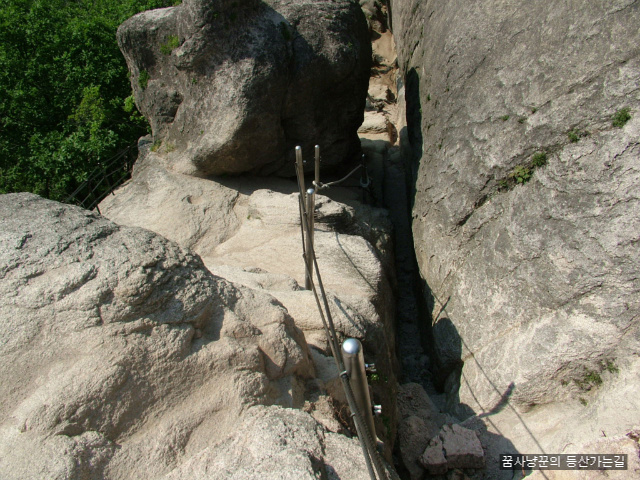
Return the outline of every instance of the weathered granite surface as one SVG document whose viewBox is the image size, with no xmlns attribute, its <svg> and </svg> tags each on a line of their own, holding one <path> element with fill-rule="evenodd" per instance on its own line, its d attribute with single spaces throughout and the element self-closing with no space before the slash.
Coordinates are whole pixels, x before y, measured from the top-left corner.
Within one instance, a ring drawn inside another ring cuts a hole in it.
<svg viewBox="0 0 640 480">
<path fill-rule="evenodd" d="M 371 60 L 371 47 L 365 18 L 357 3 L 347 0 L 307 0 L 294 2 L 279 0 L 233 2 L 228 0 L 185 0 L 179 6 L 143 12 L 126 21 L 118 30 L 118 41 L 129 66 L 136 104 L 151 124 L 156 148 L 162 159 L 176 171 L 199 175 L 251 172 L 266 175 L 276 173 L 293 176 L 293 148 L 298 144 L 311 153 L 315 144 L 321 144 L 324 164 L 330 166 L 353 160 L 360 150 L 356 130 L 362 122 Z"/>
<path fill-rule="evenodd" d="M 267 293 L 236 285 L 211 274 L 197 256 L 149 230 L 117 225 L 94 213 L 27 194 L 0 195 L 0 339 L 0 478 L 9 479 L 196 478 L 256 478 L 258 470 L 275 461 L 280 467 L 276 478 L 367 478 L 358 441 L 328 431 L 300 408 L 304 405 L 306 384 L 316 373 L 304 335 L 283 306 Z"/>
<path fill-rule="evenodd" d="M 156 153 L 139 159 L 133 179 L 99 204 L 101 212 L 111 220 L 123 225 L 143 227 L 162 234 L 199 254 L 212 273 L 249 288 L 268 293 L 284 306 L 312 349 L 319 391 L 332 395 L 346 420 L 345 400 L 313 294 L 303 289 L 304 279 L 297 186 L 290 180 L 247 176 L 203 179 L 168 171 L 155 160 Z M 320 270 L 339 339 L 354 337 L 364 342 L 366 362 L 375 362 L 383 380 L 373 386 L 375 402 L 383 405 L 385 420 L 377 419 L 378 436 L 385 440 L 389 454 L 396 436 L 396 381 L 395 334 L 393 322 L 394 299 L 392 291 L 390 222 L 385 211 L 360 204 L 349 191 L 331 188 L 328 193 L 317 197 L 314 244 Z"/>
<path fill-rule="evenodd" d="M 407 129 L 399 134 L 413 156 L 415 188 L 413 227 L 417 258 L 426 285 L 439 371 L 449 373 L 450 409 L 464 416 L 474 412 L 490 417 L 494 427 L 530 453 L 541 448 L 558 451 L 574 440 L 624 432 L 640 418 L 640 398 L 630 392 L 639 388 L 640 308 L 640 249 L 640 141 L 640 50 L 640 2 L 633 0 L 602 2 L 555 1 L 541 2 L 484 0 L 478 2 L 391 0 L 392 22 L 406 99 Z M 626 108 L 630 118 L 626 123 L 615 121 Z"/>
</svg>

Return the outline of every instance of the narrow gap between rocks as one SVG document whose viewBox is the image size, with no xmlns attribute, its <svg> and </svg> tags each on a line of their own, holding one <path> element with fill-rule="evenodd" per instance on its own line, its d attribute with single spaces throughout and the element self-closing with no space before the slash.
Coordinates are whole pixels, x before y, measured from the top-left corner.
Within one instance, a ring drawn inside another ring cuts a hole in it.
<svg viewBox="0 0 640 480">
<path fill-rule="evenodd" d="M 411 117 L 410 101 L 405 110 L 406 89 L 398 73 L 394 39 L 388 27 L 387 12 L 384 6 L 372 13 L 367 11 L 367 5 L 362 5 L 370 23 L 374 63 L 372 68 L 364 122 L 358 131 L 368 167 L 374 179 L 368 195 L 369 203 L 388 209 L 394 230 L 394 249 L 396 282 L 396 314 L 398 358 L 402 368 L 400 383 L 414 382 L 422 385 L 429 394 L 438 394 L 433 384 L 429 358 L 426 352 L 429 341 L 426 301 L 415 255 L 411 222 L 412 205 L 414 194 L 414 170 L 420 157 L 421 146 L 410 138 L 410 132 L 421 126 L 412 124 L 417 120 Z"/>
<path fill-rule="evenodd" d="M 377 3 L 366 2 L 362 5 L 369 22 L 372 40 L 373 60 L 364 121 L 358 132 L 369 169 L 374 180 L 369 197 L 370 202 L 389 211 L 394 230 L 396 321 L 396 349 L 401 371 L 399 377 L 399 385 L 411 383 L 419 384 L 428 395 L 439 415 L 451 423 L 458 423 L 457 419 L 440 412 L 446 412 L 446 395 L 442 392 L 447 372 L 440 372 L 435 361 L 427 352 L 433 351 L 430 323 L 429 289 L 421 279 L 415 253 L 411 223 L 416 170 L 422 153 L 419 102 L 416 107 L 417 92 L 409 74 L 405 83 L 398 70 L 394 39 L 389 27 L 386 7 Z M 407 456 L 403 450 L 402 411 L 398 426 L 400 441 L 396 443 L 395 464 L 402 478 L 412 478 L 412 472 L 404 466 Z"/>
</svg>

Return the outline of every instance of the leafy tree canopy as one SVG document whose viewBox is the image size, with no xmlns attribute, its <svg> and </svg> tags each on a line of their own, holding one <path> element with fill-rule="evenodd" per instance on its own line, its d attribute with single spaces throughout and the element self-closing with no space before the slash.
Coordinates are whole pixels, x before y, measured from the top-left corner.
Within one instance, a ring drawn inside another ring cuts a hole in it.
<svg viewBox="0 0 640 480">
<path fill-rule="evenodd" d="M 117 26 L 139 11 L 174 5 L 175 0 L 0 0 L 0 193 L 30 191 L 57 200 L 64 199 L 93 169 L 146 132 L 147 124 L 135 109 L 132 100 L 126 64 L 117 46 L 115 35 Z"/>
</svg>

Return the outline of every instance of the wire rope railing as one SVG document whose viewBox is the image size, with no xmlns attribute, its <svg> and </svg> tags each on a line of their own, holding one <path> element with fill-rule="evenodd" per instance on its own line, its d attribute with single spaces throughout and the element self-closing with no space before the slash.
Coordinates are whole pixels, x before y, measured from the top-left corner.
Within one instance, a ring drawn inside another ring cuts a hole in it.
<svg viewBox="0 0 640 480">
<path fill-rule="evenodd" d="M 313 238 L 315 201 L 316 192 L 342 183 L 361 169 L 360 186 L 364 189 L 369 188 L 370 182 L 363 156 L 362 163 L 341 179 L 324 184 L 319 181 L 320 159 L 319 146 L 315 145 L 315 176 L 312 184 L 315 188 L 305 189 L 302 154 L 301 147 L 296 147 L 296 170 L 299 189 L 299 205 L 303 256 L 305 267 L 305 288 L 312 291 L 339 375 L 363 453 L 370 480 L 399 480 L 398 473 L 384 461 L 377 447 L 372 405 L 370 401 L 363 357 L 362 346 L 357 339 L 347 339 L 340 348 L 338 338 L 318 265 Z M 65 199 L 65 203 L 73 203 L 87 209 L 97 208 L 99 213 L 98 204 L 131 176 L 132 167 L 135 160 L 133 146 L 129 146 L 98 166 L 78 188 Z M 347 357 L 346 365 L 343 357 Z"/>
<path fill-rule="evenodd" d="M 79 185 L 64 201 L 64 203 L 72 203 L 89 210 L 96 208 L 99 210 L 98 204 L 119 186 L 131 177 L 132 166 L 135 161 L 135 154 L 136 150 L 132 144 L 119 152 L 104 162 L 99 162 L 97 167 L 90 173 L 86 180 Z"/>
<path fill-rule="evenodd" d="M 362 450 L 369 477 L 373 480 L 400 480 L 394 469 L 386 464 L 377 447 L 375 429 L 373 418 L 373 408 L 370 401 L 361 343 L 355 339 L 348 339 L 339 347 L 338 338 L 318 265 L 313 238 L 315 192 L 313 188 L 305 190 L 302 154 L 301 147 L 297 146 L 296 151 L 296 169 L 299 191 L 299 205 L 303 255 L 305 267 L 305 287 L 312 291 L 340 378 Z M 319 179 L 319 166 L 320 162 L 319 147 L 315 146 L 315 178 L 313 182 L 317 189 L 322 188 Z M 367 167 L 363 164 L 339 181 L 331 183 L 334 185 L 345 180 L 359 169 Z M 345 366 L 345 356 L 348 360 Z"/>
</svg>

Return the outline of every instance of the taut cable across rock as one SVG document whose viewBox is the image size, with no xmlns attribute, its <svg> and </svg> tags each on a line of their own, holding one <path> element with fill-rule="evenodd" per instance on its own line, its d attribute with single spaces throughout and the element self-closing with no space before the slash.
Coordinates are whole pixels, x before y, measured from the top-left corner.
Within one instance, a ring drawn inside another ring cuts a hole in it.
<svg viewBox="0 0 640 480">
<path fill-rule="evenodd" d="M 365 459 L 369 475 L 372 480 L 385 480 L 398 478 L 392 466 L 386 466 L 377 448 L 375 430 L 368 390 L 366 383 L 366 375 L 357 376 L 360 373 L 364 374 L 364 361 L 361 349 L 356 352 L 349 348 L 356 339 L 349 339 L 343 344 L 343 348 L 339 348 L 338 339 L 314 250 L 313 242 L 306 242 L 305 258 L 306 277 L 309 281 L 309 287 L 313 292 L 325 330 L 342 383 L 343 389 L 354 421 Z M 309 239 L 313 236 L 309 230 L 312 224 L 310 218 L 314 212 L 305 207 L 304 177 L 302 175 L 302 164 L 301 147 L 296 147 L 296 154 L 297 158 L 296 167 L 298 175 L 299 201 L 301 216 L 300 221 L 303 228 L 305 238 Z M 350 368 L 346 368 L 342 352 L 346 344 L 350 359 L 354 353 L 360 361 L 350 362 Z M 324 306 L 324 312 L 319 300 L 310 266 L 313 266 Z M 354 394 L 350 378 L 358 378 L 357 385 L 359 396 Z M 359 366 L 363 372 L 357 371 Z M 309 201 L 308 206 L 313 205 Z"/>
</svg>

